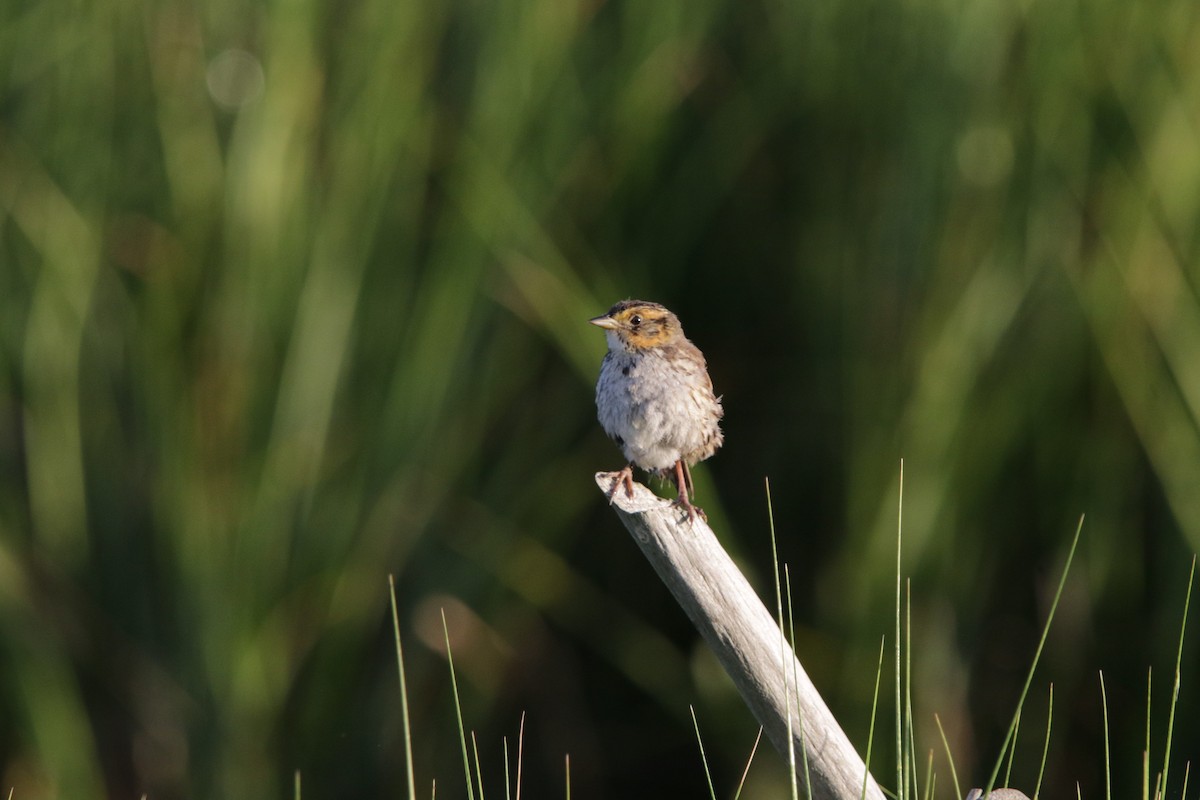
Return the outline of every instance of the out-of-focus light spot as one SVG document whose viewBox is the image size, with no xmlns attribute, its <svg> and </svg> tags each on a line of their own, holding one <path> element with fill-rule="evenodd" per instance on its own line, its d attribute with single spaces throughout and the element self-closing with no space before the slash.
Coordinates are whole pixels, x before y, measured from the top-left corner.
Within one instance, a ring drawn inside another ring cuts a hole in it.
<svg viewBox="0 0 1200 800">
<path fill-rule="evenodd" d="M 964 180 L 977 186 L 986 188 L 998 185 L 1008 177 L 1012 169 L 1014 154 L 1011 136 L 1004 127 L 993 125 L 979 125 L 968 130 L 959 139 L 956 150 L 957 166 Z"/>
<path fill-rule="evenodd" d="M 223 51 L 211 59 L 206 74 L 206 84 L 211 97 L 220 106 L 228 110 L 237 110 L 255 101 L 262 95 L 265 83 L 264 73 L 260 62 L 254 55 L 244 50 L 232 48 Z"/>
</svg>

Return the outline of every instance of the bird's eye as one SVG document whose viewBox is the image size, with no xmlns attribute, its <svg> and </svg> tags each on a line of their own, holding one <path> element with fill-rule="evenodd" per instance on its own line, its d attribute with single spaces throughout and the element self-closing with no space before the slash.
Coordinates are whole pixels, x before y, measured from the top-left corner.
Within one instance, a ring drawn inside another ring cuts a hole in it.
<svg viewBox="0 0 1200 800">
<path fill-rule="evenodd" d="M 631 326 L 636 327 L 640 326 L 642 322 L 641 316 L 635 314 L 630 318 L 630 322 Z"/>
</svg>

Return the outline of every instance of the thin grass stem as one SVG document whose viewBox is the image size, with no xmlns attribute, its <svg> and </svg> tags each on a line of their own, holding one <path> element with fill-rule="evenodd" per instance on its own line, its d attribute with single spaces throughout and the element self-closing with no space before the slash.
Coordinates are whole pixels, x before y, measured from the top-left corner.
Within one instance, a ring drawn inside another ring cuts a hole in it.
<svg viewBox="0 0 1200 800">
<path fill-rule="evenodd" d="M 1110 742 L 1110 732 L 1106 689 L 1103 673 L 1101 669 L 1099 677 L 1102 699 L 1102 705 L 1104 752 L 1105 794 L 1106 800 L 1111 800 L 1111 765 Z"/>
<path fill-rule="evenodd" d="M 734 796 L 734 800 L 739 800 L 740 796 L 745 784 L 752 763 L 763 734 L 764 729 L 760 726 L 759 731 L 740 779 Z"/>
<path fill-rule="evenodd" d="M 441 611 L 447 659 L 449 667 L 461 748 L 464 770 L 464 776 L 469 800 L 474 800 L 474 795 L 467 744 L 460 699 L 453 662 L 452 654 L 444 608 Z"/>
<path fill-rule="evenodd" d="M 1056 590 L 1046 621 L 1023 687 L 1019 697 L 1014 715 L 996 761 L 983 792 L 985 798 L 994 787 L 1008 746 L 1013 741 L 1021 709 L 1025 700 L 1042 653 L 1069 573 L 1081 534 L 1085 518 L 1081 514 Z"/>
<path fill-rule="evenodd" d="M 773 515 L 769 478 L 764 478 L 767 504 L 769 529 L 771 545 L 776 604 L 777 608 L 777 621 L 781 634 L 784 630 L 782 591 L 777 544 Z M 789 689 L 785 694 L 785 713 L 787 724 L 788 756 L 789 775 L 793 800 L 798 800 L 798 784 L 796 768 L 795 752 L 791 713 L 791 693 Z M 781 635 L 780 648 L 780 665 L 786 685 L 788 671 L 786 665 L 787 651 Z"/>
<path fill-rule="evenodd" d="M 903 515 L 903 459 L 901 459 L 899 469 L 899 487 L 896 541 L 895 633 L 894 684 L 895 713 L 896 787 L 897 797 L 903 800 L 905 795 L 904 776 L 905 763 L 902 733 L 903 719 L 903 707 L 901 701 L 901 641 L 901 570 Z"/>
<path fill-rule="evenodd" d="M 522 713 L 519 728 L 517 758 L 517 777 L 515 795 L 515 800 L 520 800 L 521 794 L 522 778 L 523 756 L 523 736 L 526 714 L 523 710 Z"/>
<path fill-rule="evenodd" d="M 951 773 L 952 781 L 954 785 L 954 795 L 957 799 L 963 797 L 958 779 L 954 761 L 939 715 L 935 714 L 934 717 L 947 757 Z"/>
<path fill-rule="evenodd" d="M 800 747 L 806 793 L 808 797 L 812 798 L 812 787 L 808 755 L 803 723 L 802 710 L 799 694 L 798 660 L 794 657 L 790 659 L 791 665 L 791 681 L 792 691 L 796 691 L 796 703 L 798 715 Z M 792 601 L 792 594 L 790 584 L 790 572 L 787 564 L 784 564 L 784 576 L 786 592 L 788 631 L 788 638 L 794 653 L 795 646 L 794 623 Z"/>
<path fill-rule="evenodd" d="M 716 795 L 708 762 L 707 761 L 697 717 L 693 706 L 689 704 L 689 709 L 693 723 L 699 749 L 705 774 L 709 789 L 710 796 L 712 800 L 716 800 Z"/>
<path fill-rule="evenodd" d="M 406 763 L 406 777 L 409 800 L 415 800 L 416 796 L 411 723 L 408 702 L 405 670 L 398 615 L 394 574 L 389 574 L 388 579 L 391 610 L 399 679 L 401 711 Z"/>
<path fill-rule="evenodd" d="M 507 736 L 502 737 L 504 760 L 504 768 L 505 800 L 510 800 L 511 778 L 510 773 L 509 752 Z"/>
<path fill-rule="evenodd" d="M 1163 796 L 1166 792 L 1168 772 L 1173 735 L 1175 713 L 1181 684 L 1180 671 L 1186 626 L 1196 565 L 1196 557 L 1193 555 L 1187 588 L 1179 636 L 1172 694 L 1168 718 L 1168 726 L 1163 759 L 1162 778 Z"/>
<path fill-rule="evenodd" d="M 915 798 L 920 796 L 915 758 L 915 736 L 913 728 L 912 697 L 912 660 L 911 579 L 905 579 L 905 643 L 904 647 L 905 669 L 905 749 L 904 756 L 906 776 L 905 783 L 907 793 L 911 785 L 911 797 Z"/>
<path fill-rule="evenodd" d="M 1019 706 L 1014 720 L 1014 725 L 1012 739 L 1008 748 L 1008 762 L 1006 766 L 1004 782 L 1004 786 L 1011 786 L 1011 772 L 1014 759 L 1017 742 L 1019 734 L 1022 706 Z"/>
<path fill-rule="evenodd" d="M 1151 754 L 1150 745 L 1151 715 L 1152 675 L 1152 666 L 1148 668 L 1147 687 L 1145 739 L 1143 758 L 1142 795 L 1144 800 L 1149 800 L 1150 782 L 1149 778 L 1150 770 L 1150 758 Z"/>
<path fill-rule="evenodd" d="M 862 789 L 860 800 L 865 800 L 870 773 L 870 768 L 878 706 L 880 683 L 881 685 L 882 663 L 884 658 L 886 643 L 886 638 L 881 636 L 881 641 L 871 712 Z"/>
<path fill-rule="evenodd" d="M 484 785 L 475 731 L 471 730 L 471 741 L 475 764 L 478 783 L 480 800 L 484 800 Z"/>
<path fill-rule="evenodd" d="M 1038 800 L 1045 770 L 1051 733 L 1053 715 L 1054 693 L 1053 683 L 1051 683 L 1049 689 L 1049 696 L 1047 716 L 1046 731 L 1041 761 L 1034 793 L 1033 800 Z"/>
</svg>

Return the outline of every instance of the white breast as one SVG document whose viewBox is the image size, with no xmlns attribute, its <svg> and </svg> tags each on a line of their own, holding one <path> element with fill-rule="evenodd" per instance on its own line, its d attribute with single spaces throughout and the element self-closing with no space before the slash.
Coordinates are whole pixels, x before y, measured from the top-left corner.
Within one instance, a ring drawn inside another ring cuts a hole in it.
<svg viewBox="0 0 1200 800">
<path fill-rule="evenodd" d="M 719 401 L 714 398 L 704 364 L 688 359 L 666 358 L 660 350 L 651 350 L 635 355 L 621 349 L 610 351 L 603 362 L 596 392 L 599 421 L 608 435 L 618 442 L 628 460 L 646 471 L 663 471 L 682 458 L 690 463 L 709 457 L 720 443 L 721 437 L 718 423 L 721 413 Z"/>
</svg>

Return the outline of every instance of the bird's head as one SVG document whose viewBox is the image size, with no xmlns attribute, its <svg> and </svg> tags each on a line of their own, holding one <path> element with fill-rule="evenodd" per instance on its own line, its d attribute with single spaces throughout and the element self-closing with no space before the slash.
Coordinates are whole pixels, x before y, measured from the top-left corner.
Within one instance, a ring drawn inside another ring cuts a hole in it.
<svg viewBox="0 0 1200 800">
<path fill-rule="evenodd" d="M 615 304 L 606 314 L 588 320 L 593 324 L 605 329 L 607 333 L 610 349 L 622 349 L 634 352 L 669 345 L 684 336 L 677 316 L 659 303 L 637 300 L 625 300 Z"/>
</svg>

